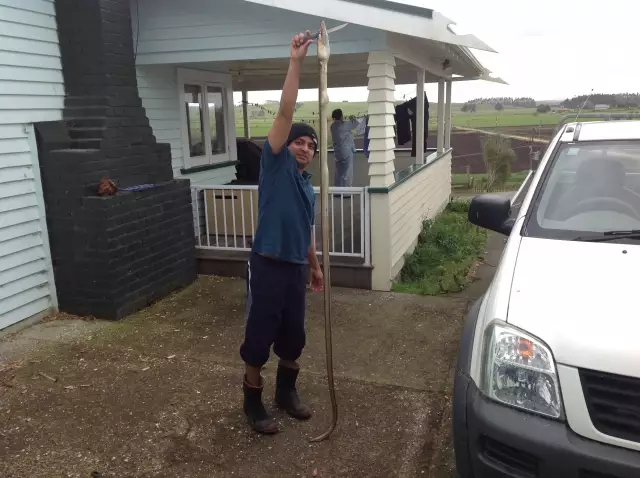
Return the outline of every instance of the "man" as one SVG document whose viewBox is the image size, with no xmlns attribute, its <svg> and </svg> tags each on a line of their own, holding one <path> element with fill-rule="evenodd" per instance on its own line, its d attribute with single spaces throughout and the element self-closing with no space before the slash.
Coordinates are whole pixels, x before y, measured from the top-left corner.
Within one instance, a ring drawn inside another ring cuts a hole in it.
<svg viewBox="0 0 640 478">
<path fill-rule="evenodd" d="M 279 431 L 274 419 L 266 410 L 262 401 L 263 381 L 260 370 L 268 360 L 271 346 L 280 359 L 277 370 L 275 400 L 277 405 L 293 417 L 304 420 L 311 417 L 311 409 L 300 401 L 296 389 L 299 366 L 297 362 L 305 345 L 305 313 L 306 287 L 310 268 L 312 284 L 316 288 L 323 288 L 323 274 L 317 259 L 313 231 L 315 212 L 315 195 L 310 180 L 311 175 L 305 171 L 316 153 L 318 141 L 314 128 L 304 123 L 292 124 L 299 86 L 301 65 L 311 43 L 308 33 L 295 35 L 291 41 L 289 69 L 284 83 L 279 110 L 262 151 L 259 187 L 258 225 L 248 266 L 248 311 L 244 341 L 239 351 L 245 364 L 244 384 L 244 409 L 249 425 L 259 433 L 271 434 Z"/>
<path fill-rule="evenodd" d="M 353 180 L 353 162 L 356 149 L 352 131 L 361 126 L 363 119 L 358 119 L 351 117 L 348 121 L 344 121 L 342 109 L 337 109 L 332 112 L 332 118 L 334 121 L 331 126 L 331 130 L 335 159 L 334 185 L 338 187 L 351 187 Z"/>
</svg>

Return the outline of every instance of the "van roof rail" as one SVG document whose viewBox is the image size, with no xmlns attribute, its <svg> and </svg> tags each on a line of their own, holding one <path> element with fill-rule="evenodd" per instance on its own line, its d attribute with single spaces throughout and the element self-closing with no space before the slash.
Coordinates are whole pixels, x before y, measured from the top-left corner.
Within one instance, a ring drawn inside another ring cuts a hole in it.
<svg viewBox="0 0 640 478">
<path fill-rule="evenodd" d="M 640 119 L 640 113 L 581 113 L 577 115 L 573 114 L 564 116 L 558 123 L 555 128 L 554 132 L 554 136 L 559 132 L 563 125 L 570 121 L 567 120 L 577 121 L 580 118 L 594 118 L 603 119 L 604 121 L 630 119 L 628 120 L 636 119 Z"/>
</svg>

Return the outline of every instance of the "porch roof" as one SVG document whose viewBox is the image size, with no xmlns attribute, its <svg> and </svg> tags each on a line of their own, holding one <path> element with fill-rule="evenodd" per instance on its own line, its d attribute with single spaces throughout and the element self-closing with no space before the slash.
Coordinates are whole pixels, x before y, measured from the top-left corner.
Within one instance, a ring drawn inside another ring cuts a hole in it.
<svg viewBox="0 0 640 478">
<path fill-rule="evenodd" d="M 470 50 L 474 49 L 495 52 L 490 46 L 471 34 L 457 35 L 450 27 L 456 23 L 432 9 L 408 5 L 396 0 L 325 0 L 315 3 L 296 0 L 243 0 L 246 2 L 312 16 L 339 23 L 347 22 L 356 26 L 357 30 L 369 29 L 384 33 L 386 48 L 397 57 L 396 84 L 415 83 L 415 66 L 426 69 L 426 82 L 434 82 L 441 78 L 447 78 L 455 81 L 480 80 L 505 83 L 502 79 L 492 77 L 490 71 L 481 64 Z M 237 86 L 255 90 L 279 89 L 287 67 L 287 58 L 277 59 L 242 61 L 231 61 L 226 64 L 235 77 Z M 329 87 L 363 86 L 366 82 L 367 61 L 365 55 L 357 54 L 332 55 L 330 66 Z M 308 65 L 302 76 L 308 75 L 310 84 L 317 84 L 316 65 Z M 302 88 L 313 87 L 303 84 Z"/>
</svg>

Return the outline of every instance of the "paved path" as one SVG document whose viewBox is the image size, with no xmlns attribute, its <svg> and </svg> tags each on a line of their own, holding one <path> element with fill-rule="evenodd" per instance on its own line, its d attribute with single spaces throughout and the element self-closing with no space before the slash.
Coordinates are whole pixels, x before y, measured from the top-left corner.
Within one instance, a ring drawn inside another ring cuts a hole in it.
<svg viewBox="0 0 640 478">
<path fill-rule="evenodd" d="M 315 418 L 307 423 L 298 423 L 279 415 L 285 431 L 276 437 L 259 437 L 248 431 L 240 409 L 242 375 L 237 352 L 243 329 L 243 282 L 229 279 L 201 278 L 195 285 L 120 323 L 55 321 L 39 325 L 1 342 L 0 356 L 4 357 L 0 404 L 0 477 L 52 476 L 88 477 L 94 469 L 110 477 L 179 477 L 250 476 L 277 477 L 314 476 L 380 477 L 451 476 L 451 446 L 442 443 L 442 426 L 450 394 L 450 379 L 466 300 L 335 289 L 334 302 L 334 336 L 340 424 L 331 441 L 311 446 L 306 439 L 325 429 L 329 416 L 324 367 L 324 351 L 321 294 L 309 295 L 309 335 L 300 390 L 314 407 Z M 272 395 L 274 365 L 272 361 L 266 372 L 268 396 Z"/>
</svg>

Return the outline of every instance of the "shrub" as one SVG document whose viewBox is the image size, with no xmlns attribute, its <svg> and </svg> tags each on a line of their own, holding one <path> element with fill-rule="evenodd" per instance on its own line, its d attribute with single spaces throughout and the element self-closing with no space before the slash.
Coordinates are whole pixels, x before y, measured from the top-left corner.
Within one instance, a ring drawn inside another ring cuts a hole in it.
<svg viewBox="0 0 640 478">
<path fill-rule="evenodd" d="M 494 187 L 504 185 L 511 175 L 511 167 L 516 157 L 515 151 L 511 147 L 510 140 L 499 135 L 487 135 L 483 145 L 483 157 L 487 172 L 487 191 L 491 191 Z"/>
<path fill-rule="evenodd" d="M 467 217 L 469 205 L 468 201 L 456 200 L 451 202 L 444 211 L 433 219 L 424 221 L 415 250 L 405 258 L 405 263 L 401 271 L 398 282 L 392 288 L 397 291 L 410 292 L 428 295 L 434 295 L 462 290 L 468 283 L 467 276 L 474 259 L 480 254 L 486 243 L 487 234 L 485 230 L 477 228 L 468 222 Z"/>
</svg>

